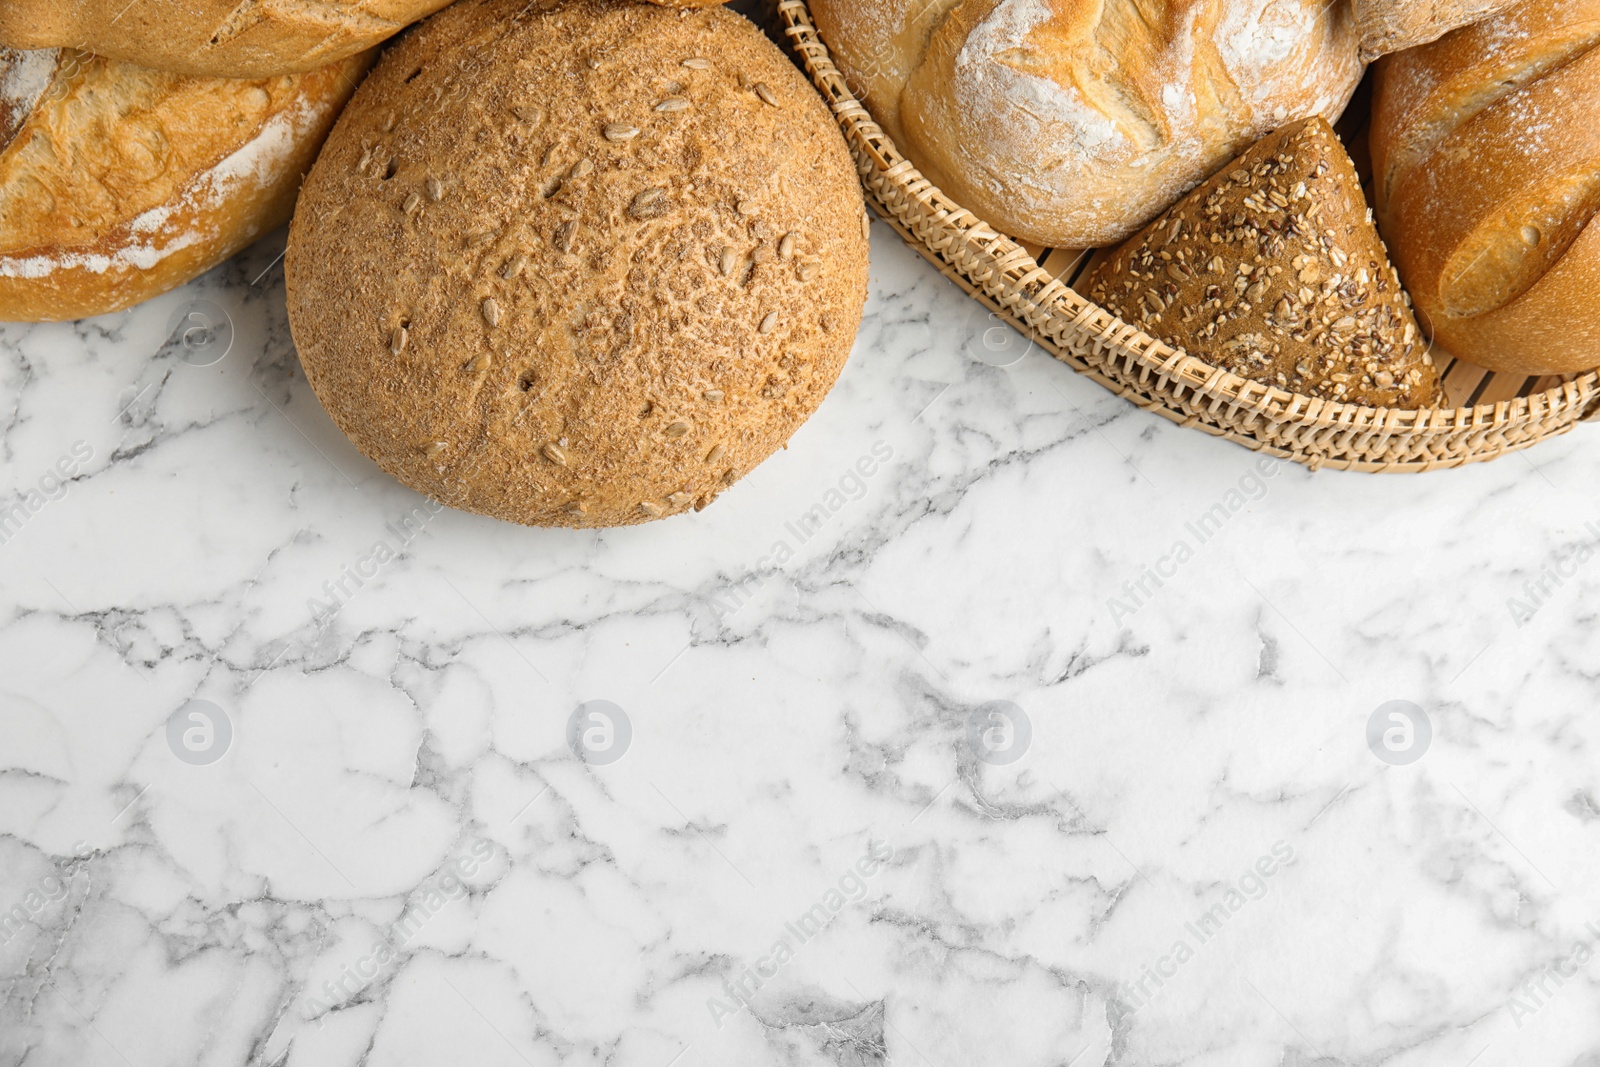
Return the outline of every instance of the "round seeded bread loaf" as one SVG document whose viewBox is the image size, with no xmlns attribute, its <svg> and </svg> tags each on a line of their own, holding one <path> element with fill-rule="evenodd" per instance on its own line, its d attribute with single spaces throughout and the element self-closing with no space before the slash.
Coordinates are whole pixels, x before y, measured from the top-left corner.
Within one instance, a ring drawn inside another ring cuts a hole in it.
<svg viewBox="0 0 1600 1067">
<path fill-rule="evenodd" d="M 402 482 L 449 505 L 526 524 L 582 527 L 631 524 L 703 506 L 782 445 L 817 407 L 841 370 L 859 325 L 867 277 L 867 217 L 850 157 L 829 112 L 796 68 L 748 21 L 719 7 L 683 11 L 613 0 L 461 0 L 401 39 L 360 87 L 303 187 L 285 261 L 291 325 L 307 378 L 338 425 L 363 452 Z"/>
</svg>

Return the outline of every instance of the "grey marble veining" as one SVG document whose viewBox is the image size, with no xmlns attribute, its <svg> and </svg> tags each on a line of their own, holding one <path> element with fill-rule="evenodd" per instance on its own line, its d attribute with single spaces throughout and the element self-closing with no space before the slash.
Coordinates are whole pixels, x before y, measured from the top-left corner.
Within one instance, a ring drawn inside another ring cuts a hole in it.
<svg viewBox="0 0 1600 1067">
<path fill-rule="evenodd" d="M 1573 1065 L 1600 1064 L 1599 716 L 1600 434 L 1590 427 L 1486 466 L 1422 476 L 1315 475 L 1136 411 L 1008 333 L 878 226 L 867 320 L 839 387 L 786 449 L 703 513 L 604 534 L 527 530 L 435 507 L 384 477 L 336 432 L 300 375 L 283 311 L 280 234 L 191 286 L 128 312 L 70 325 L 0 327 L 0 1063 L 81 1067 L 209 1064 L 856 1065 Z M 232 329 L 183 334 L 195 309 Z"/>
</svg>

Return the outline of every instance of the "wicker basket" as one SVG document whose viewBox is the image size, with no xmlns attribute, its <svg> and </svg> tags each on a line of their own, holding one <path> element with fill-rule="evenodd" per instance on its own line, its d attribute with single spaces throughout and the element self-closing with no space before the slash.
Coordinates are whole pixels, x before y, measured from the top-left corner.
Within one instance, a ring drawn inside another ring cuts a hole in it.
<svg viewBox="0 0 1600 1067">
<path fill-rule="evenodd" d="M 1236 376 L 1152 338 L 1079 295 L 1071 286 L 1092 260 L 1087 252 L 1027 246 L 1004 236 L 945 195 L 908 162 L 850 91 L 815 29 L 804 0 L 778 0 L 778 25 L 842 126 L 873 206 L 904 238 L 942 272 L 1061 361 L 1120 396 L 1169 419 L 1306 466 L 1377 472 L 1433 470 L 1490 459 L 1566 432 L 1581 421 L 1600 416 L 1600 372 L 1534 378 L 1495 373 L 1457 359 L 1439 360 L 1449 407 L 1419 410 L 1372 408 L 1306 397 Z"/>
</svg>

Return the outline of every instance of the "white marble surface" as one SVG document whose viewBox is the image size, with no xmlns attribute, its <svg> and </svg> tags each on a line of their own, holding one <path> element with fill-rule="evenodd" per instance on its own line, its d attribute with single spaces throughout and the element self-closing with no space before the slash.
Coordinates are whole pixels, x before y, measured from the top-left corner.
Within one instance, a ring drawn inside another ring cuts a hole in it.
<svg viewBox="0 0 1600 1067">
<path fill-rule="evenodd" d="M 74 325 L 0 327 L 3 506 L 24 506 L 0 547 L 0 1063 L 8 1065 L 826 1065 L 1586 1065 L 1600 1062 L 1600 642 L 1597 638 L 1600 431 L 1591 427 L 1488 466 L 1424 476 L 1380 477 L 1257 466 L 1252 453 L 1138 412 L 1036 351 L 1004 369 L 980 361 L 987 315 L 878 226 L 867 323 L 839 387 L 789 447 L 705 512 L 616 533 L 539 532 L 426 506 L 353 451 L 323 414 L 298 370 L 283 311 L 280 233 L 194 285 L 130 312 Z M 1424 708 L 1433 736 L 1420 760 L 1393 766 L 1368 749 L 1367 720 L 1389 700 Z M 569 716 L 593 699 L 622 707 L 633 734 L 620 760 L 585 763 L 567 745 Z M 234 322 L 232 349 L 210 367 L 185 363 L 167 323 L 196 300 L 214 301 Z M 997 699 L 1024 710 L 1032 738 L 979 759 L 968 724 Z M 207 764 L 168 737 L 168 720 L 196 699 L 220 708 Z M 1557 565 L 1570 572 L 1519 625 L 1509 602 Z M 1158 564 L 1173 577 L 1134 604 L 1124 586 Z M 1227 520 L 1202 544 L 1186 525 L 1220 502 Z M 796 523 L 820 503 L 827 522 L 803 538 Z"/>
</svg>

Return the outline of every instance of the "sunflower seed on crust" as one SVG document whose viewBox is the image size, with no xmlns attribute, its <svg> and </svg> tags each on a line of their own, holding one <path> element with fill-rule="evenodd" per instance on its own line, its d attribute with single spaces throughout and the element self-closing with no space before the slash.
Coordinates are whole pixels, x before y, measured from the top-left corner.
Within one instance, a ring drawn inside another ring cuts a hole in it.
<svg viewBox="0 0 1600 1067">
<path fill-rule="evenodd" d="M 667 198 L 665 189 L 657 187 L 643 190 L 634 197 L 627 210 L 630 217 L 637 219 L 657 218 L 671 209 L 671 203 Z"/>
</svg>

